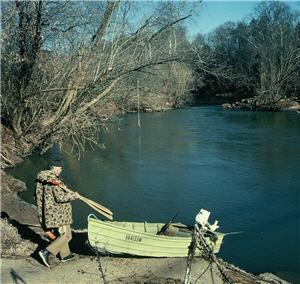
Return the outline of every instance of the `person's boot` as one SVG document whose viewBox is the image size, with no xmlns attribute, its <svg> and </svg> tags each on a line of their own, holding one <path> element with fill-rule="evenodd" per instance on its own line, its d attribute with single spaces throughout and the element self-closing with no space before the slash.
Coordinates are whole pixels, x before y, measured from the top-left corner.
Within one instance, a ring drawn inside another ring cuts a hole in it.
<svg viewBox="0 0 300 284">
<path fill-rule="evenodd" d="M 39 251 L 39 255 L 43 262 L 47 267 L 50 267 L 49 258 L 49 256 L 50 252 L 46 249 Z"/>
<path fill-rule="evenodd" d="M 75 255 L 71 253 L 69 255 L 63 258 L 61 258 L 61 262 L 65 262 L 75 259 Z"/>
</svg>

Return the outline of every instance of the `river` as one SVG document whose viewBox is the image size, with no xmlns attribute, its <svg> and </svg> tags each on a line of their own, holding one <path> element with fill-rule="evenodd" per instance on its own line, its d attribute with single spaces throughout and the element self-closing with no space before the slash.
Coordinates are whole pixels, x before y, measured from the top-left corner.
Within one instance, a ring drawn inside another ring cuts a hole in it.
<svg viewBox="0 0 300 284">
<path fill-rule="evenodd" d="M 224 111 L 214 106 L 199 106 L 157 113 L 141 113 L 141 128 L 138 127 L 136 114 L 130 114 L 111 126 L 102 136 L 101 143 L 105 143 L 105 149 L 87 150 L 79 161 L 75 155 L 62 154 L 64 169 L 63 176 L 67 184 L 85 196 L 105 205 L 113 211 L 116 220 L 166 222 L 179 212 L 177 221 L 193 225 L 195 216 L 202 207 L 211 211 L 211 221 L 218 218 L 221 232 L 243 232 L 239 234 L 226 236 L 219 256 L 225 260 L 253 273 L 274 272 L 288 280 L 300 283 L 300 146 L 300 115 L 293 112 L 280 112 L 276 113 L 254 112 Z M 22 197 L 28 201 L 33 202 L 34 179 L 38 171 L 46 167 L 55 149 L 42 156 L 34 155 L 9 172 L 27 183 L 28 191 Z M 85 228 L 87 215 L 93 212 L 80 201 L 74 201 L 74 227 Z"/>
</svg>

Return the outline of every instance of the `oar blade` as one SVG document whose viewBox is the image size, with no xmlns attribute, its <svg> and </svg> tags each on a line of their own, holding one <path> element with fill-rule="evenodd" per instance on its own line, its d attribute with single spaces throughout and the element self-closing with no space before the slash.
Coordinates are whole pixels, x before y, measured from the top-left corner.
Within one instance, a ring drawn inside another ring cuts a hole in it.
<svg viewBox="0 0 300 284">
<path fill-rule="evenodd" d="M 113 212 L 109 209 L 104 206 L 99 204 L 94 201 L 80 195 L 80 199 L 88 204 L 90 204 L 102 211 L 108 214 L 109 215 L 113 215 Z"/>
<path fill-rule="evenodd" d="M 109 219 L 109 220 L 113 220 L 113 218 L 112 214 L 108 214 L 108 213 L 102 210 L 95 206 L 90 202 L 84 198 L 82 199 L 83 198 L 79 198 L 93 209 L 99 213 L 103 216 Z"/>
<path fill-rule="evenodd" d="M 108 214 L 105 212 L 101 210 L 99 210 L 99 209 L 92 206 L 89 206 L 92 208 L 100 214 L 110 220 L 113 220 L 113 216 Z"/>
</svg>

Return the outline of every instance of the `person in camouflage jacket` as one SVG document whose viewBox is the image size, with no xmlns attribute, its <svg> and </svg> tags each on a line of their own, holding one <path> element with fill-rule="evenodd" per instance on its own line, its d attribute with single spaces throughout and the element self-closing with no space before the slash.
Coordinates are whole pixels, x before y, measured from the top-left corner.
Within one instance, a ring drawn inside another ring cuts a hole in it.
<svg viewBox="0 0 300 284">
<path fill-rule="evenodd" d="M 72 237 L 71 229 L 70 225 L 72 224 L 72 209 L 71 202 L 80 196 L 75 192 L 69 192 L 63 189 L 66 187 L 60 177 L 62 170 L 62 168 L 59 163 L 51 166 L 50 170 L 46 170 L 42 171 L 37 175 L 35 196 L 36 200 L 38 217 L 42 227 L 46 231 L 52 231 L 53 229 L 57 229 L 60 235 L 45 249 L 40 251 L 39 254 L 42 260 L 46 266 L 50 267 L 48 258 L 51 252 L 55 256 L 59 254 L 62 262 L 70 260 L 74 258 L 74 255 L 70 252 L 68 244 Z"/>
</svg>

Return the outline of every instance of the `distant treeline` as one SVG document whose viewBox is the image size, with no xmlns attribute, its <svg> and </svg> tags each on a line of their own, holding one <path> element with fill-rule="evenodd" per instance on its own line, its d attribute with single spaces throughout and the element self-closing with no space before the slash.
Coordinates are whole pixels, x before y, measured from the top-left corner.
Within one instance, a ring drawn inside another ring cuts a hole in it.
<svg viewBox="0 0 300 284">
<path fill-rule="evenodd" d="M 87 144 L 97 144 L 99 134 L 105 126 L 106 121 L 116 114 L 134 110 L 161 110 L 180 106 L 188 100 L 191 94 L 208 98 L 218 96 L 229 97 L 233 95 L 240 97 L 259 96 L 264 102 L 273 103 L 283 96 L 293 96 L 299 94 L 300 31 L 299 14 L 292 12 L 286 4 L 279 2 L 268 2 L 259 4 L 251 20 L 238 23 L 226 23 L 207 35 L 199 35 L 192 41 L 188 40 L 187 33 L 184 22 L 201 8 L 201 1 L 164 1 L 160 2 L 118 1 L 43 1 L 13 1 L 3 2 L 1 6 L 1 36 L 2 40 L 1 75 L 1 115 L 2 141 L 1 156 L 2 166 L 10 166 L 34 150 L 45 152 L 56 143 L 63 145 L 64 141 L 72 141 L 75 150 L 83 150 Z"/>
<path fill-rule="evenodd" d="M 300 30 L 299 13 L 293 12 L 286 3 L 270 1 L 258 4 L 252 16 L 247 20 L 238 23 L 228 22 L 220 26 L 206 36 L 199 34 L 193 42 L 193 47 L 195 54 L 191 65 L 196 74 L 195 91 L 200 97 L 208 98 L 217 96 L 229 99 L 232 95 L 236 99 L 254 96 L 258 96 L 265 103 L 273 103 L 286 96 L 300 96 Z"/>
</svg>

